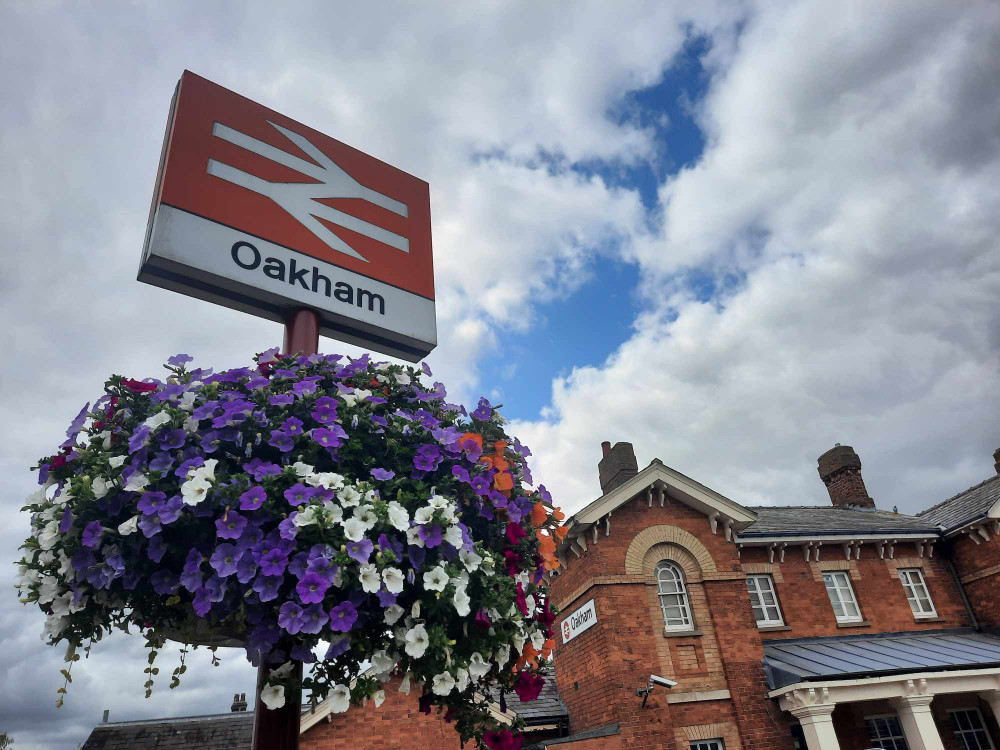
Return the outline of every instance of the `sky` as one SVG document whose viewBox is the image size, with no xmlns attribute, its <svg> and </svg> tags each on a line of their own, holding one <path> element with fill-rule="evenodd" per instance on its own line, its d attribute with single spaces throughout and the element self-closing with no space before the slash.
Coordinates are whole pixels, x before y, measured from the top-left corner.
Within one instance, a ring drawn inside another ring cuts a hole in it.
<svg viewBox="0 0 1000 750">
<path fill-rule="evenodd" d="M 633 442 L 640 467 L 655 457 L 742 504 L 826 504 L 815 458 L 838 442 L 854 446 L 863 461 L 866 485 L 879 507 L 914 513 L 989 477 L 1000 438 L 1000 106 L 1000 6 L 993 2 L 656 2 L 496 3 L 19 2 L 0 0 L 0 296 L 4 446 L 0 453 L 0 558 L 13 562 L 29 526 L 19 507 L 35 485 L 28 467 L 53 451 L 79 407 L 98 396 L 109 373 L 152 377 L 171 354 L 189 352 L 199 366 L 236 367 L 281 339 L 281 326 L 135 281 L 170 95 L 186 68 L 409 172 L 430 183 L 439 345 L 427 360 L 454 400 L 501 402 L 511 431 L 533 450 L 532 472 L 570 512 L 597 498 L 601 440 Z M 228 711 L 234 692 L 251 692 L 255 674 L 239 652 L 225 653 L 218 668 L 198 652 L 180 689 L 169 691 L 162 675 L 151 700 L 142 698 L 142 638 L 114 635 L 77 665 L 65 707 L 54 707 L 62 654 L 41 643 L 42 614 L 15 601 L 13 565 L 0 565 L 0 682 L 0 729 L 15 736 L 17 750 L 78 748 L 107 708 L 113 721 Z M 320 349 L 356 355 L 361 350 L 324 338 Z M 163 651 L 164 676 L 176 654 Z"/>
</svg>

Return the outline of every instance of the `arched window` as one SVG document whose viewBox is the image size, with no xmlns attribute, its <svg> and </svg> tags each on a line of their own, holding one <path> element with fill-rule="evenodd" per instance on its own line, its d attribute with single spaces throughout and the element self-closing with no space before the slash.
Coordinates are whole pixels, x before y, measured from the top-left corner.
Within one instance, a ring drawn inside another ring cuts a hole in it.
<svg viewBox="0 0 1000 750">
<path fill-rule="evenodd" d="M 693 627 L 687 592 L 682 572 L 678 566 L 671 562 L 664 560 L 657 564 L 655 570 L 659 599 L 666 630 L 687 630 Z"/>
</svg>

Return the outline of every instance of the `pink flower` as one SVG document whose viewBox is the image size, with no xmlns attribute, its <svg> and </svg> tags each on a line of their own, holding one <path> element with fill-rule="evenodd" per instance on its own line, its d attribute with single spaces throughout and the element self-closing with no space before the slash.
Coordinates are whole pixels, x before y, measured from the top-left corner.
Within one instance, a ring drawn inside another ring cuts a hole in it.
<svg viewBox="0 0 1000 750">
<path fill-rule="evenodd" d="M 522 745 L 522 737 L 519 735 L 515 735 L 505 728 L 504 730 L 486 732 L 483 736 L 483 742 L 492 750 L 519 750 Z"/>
<path fill-rule="evenodd" d="M 526 671 L 519 673 L 517 682 L 515 686 L 515 691 L 522 702 L 526 702 L 536 700 L 540 692 L 546 681 L 541 676 L 531 674 Z"/>
</svg>

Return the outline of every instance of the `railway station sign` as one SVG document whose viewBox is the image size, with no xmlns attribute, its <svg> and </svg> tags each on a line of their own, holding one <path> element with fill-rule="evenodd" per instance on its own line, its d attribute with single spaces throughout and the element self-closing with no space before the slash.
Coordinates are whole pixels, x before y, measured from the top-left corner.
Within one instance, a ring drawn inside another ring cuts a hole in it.
<svg viewBox="0 0 1000 750">
<path fill-rule="evenodd" d="M 192 73 L 184 71 L 172 99 L 139 272 L 138 280 L 280 322 L 296 309 L 314 309 L 324 335 L 415 362 L 437 346 L 428 183 Z"/>
<path fill-rule="evenodd" d="M 597 615 L 593 598 L 585 604 L 570 614 L 561 623 L 562 641 L 564 644 L 568 642 L 593 626 L 597 624 Z"/>
</svg>

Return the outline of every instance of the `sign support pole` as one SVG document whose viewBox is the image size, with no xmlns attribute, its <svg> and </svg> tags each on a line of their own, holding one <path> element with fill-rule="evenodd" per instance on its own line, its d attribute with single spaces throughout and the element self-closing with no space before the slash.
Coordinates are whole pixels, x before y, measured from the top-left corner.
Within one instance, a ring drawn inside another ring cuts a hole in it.
<svg viewBox="0 0 1000 750">
<path fill-rule="evenodd" d="M 260 699 L 260 693 L 265 685 L 270 667 L 261 652 L 258 667 L 252 749 L 257 750 L 298 750 L 301 715 L 301 693 L 287 694 L 284 707 L 273 710 L 267 709 Z M 309 355 L 318 353 L 318 315 L 310 309 L 297 309 L 286 318 L 282 354 L 298 354 Z M 303 662 L 293 660 L 293 679 L 300 682 L 303 675 Z"/>
</svg>

